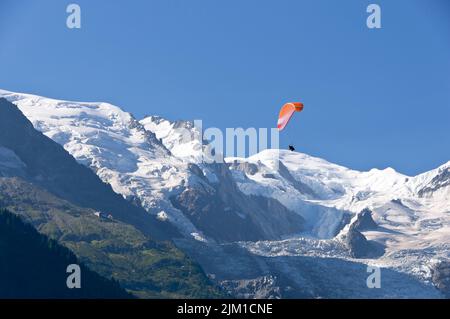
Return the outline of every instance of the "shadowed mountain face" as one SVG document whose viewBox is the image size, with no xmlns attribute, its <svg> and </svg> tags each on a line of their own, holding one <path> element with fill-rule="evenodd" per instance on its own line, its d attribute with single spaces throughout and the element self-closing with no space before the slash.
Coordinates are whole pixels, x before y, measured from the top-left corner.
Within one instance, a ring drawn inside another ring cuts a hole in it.
<svg viewBox="0 0 450 319">
<path fill-rule="evenodd" d="M 110 186 L 104 183 L 88 168 L 80 164 L 58 144 L 34 129 L 32 125 L 15 105 L 2 98 L 0 102 L 0 145 L 13 152 L 23 164 L 23 171 L 27 180 L 39 185 L 57 196 L 82 207 L 89 207 L 111 215 L 115 218 L 131 224 L 138 228 L 146 234 L 158 239 L 169 239 L 177 234 L 176 230 L 168 224 L 160 222 L 150 215 L 143 209 L 130 203 L 114 192 Z"/>
<path fill-rule="evenodd" d="M 0 208 L 0 298 L 122 298 L 120 299 L 133 297 L 119 286 L 117 282 L 106 279 L 84 266 L 71 251 L 37 232 L 32 226 L 25 223 L 18 217 L 7 211 Z M 66 284 L 67 278 L 70 274 L 66 273 L 67 265 L 76 264 L 80 266 L 81 289 L 69 289 Z"/>
</svg>

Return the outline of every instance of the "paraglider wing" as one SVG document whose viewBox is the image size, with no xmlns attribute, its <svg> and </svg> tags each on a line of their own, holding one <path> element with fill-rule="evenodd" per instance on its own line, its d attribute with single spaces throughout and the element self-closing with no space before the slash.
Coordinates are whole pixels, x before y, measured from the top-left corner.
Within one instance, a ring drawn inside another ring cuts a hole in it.
<svg viewBox="0 0 450 319">
<path fill-rule="evenodd" d="M 289 122 L 294 113 L 295 112 L 299 112 L 303 110 L 303 104 L 299 102 L 290 102 L 292 103 L 287 103 L 281 108 L 278 119 L 277 126 L 278 130 L 281 131 L 284 129 Z"/>
</svg>

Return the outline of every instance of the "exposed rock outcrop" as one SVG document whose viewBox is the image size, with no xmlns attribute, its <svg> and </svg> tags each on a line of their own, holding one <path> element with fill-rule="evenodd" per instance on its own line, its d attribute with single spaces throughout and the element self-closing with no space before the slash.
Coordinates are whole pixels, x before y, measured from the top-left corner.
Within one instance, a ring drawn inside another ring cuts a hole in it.
<svg viewBox="0 0 450 319">
<path fill-rule="evenodd" d="M 356 220 L 353 224 L 354 229 L 359 230 L 357 231 L 373 230 L 377 228 L 378 226 L 375 222 L 372 217 L 372 212 L 370 209 L 366 208 L 360 212 L 357 216 Z"/>
<path fill-rule="evenodd" d="M 251 175 L 255 175 L 258 171 L 258 167 L 256 164 L 245 162 L 239 162 L 235 161 L 229 164 L 232 169 L 236 169 L 242 171 L 246 174 Z"/>
<path fill-rule="evenodd" d="M 432 272 L 432 281 L 437 288 L 448 298 L 450 298 L 450 260 L 442 260 L 437 263 L 433 266 L 431 270 Z"/>
<path fill-rule="evenodd" d="M 450 167 L 446 167 L 441 169 L 440 168 L 439 174 L 435 176 L 427 186 L 421 189 L 420 189 L 418 193 L 419 197 L 424 197 L 431 194 L 440 189 L 445 187 L 450 186 Z"/>
<path fill-rule="evenodd" d="M 222 164 L 213 164 L 211 166 L 219 180 L 216 184 L 198 184 L 186 188 L 179 194 L 171 197 L 172 204 L 186 215 L 192 223 L 206 235 L 220 241 L 261 240 L 269 240 L 280 239 L 282 235 L 297 233 L 303 230 L 304 220 L 301 216 L 289 210 L 275 199 L 261 196 L 246 195 L 239 190 L 226 165 Z"/>
<path fill-rule="evenodd" d="M 341 235 L 341 239 L 349 251 L 350 255 L 354 258 L 376 258 L 384 254 L 384 246 L 376 242 L 367 240 L 367 239 L 357 228 L 361 226 L 357 218 L 356 222 L 354 222 L 348 226 L 348 231 Z M 371 218 L 364 217 L 362 224 L 366 223 L 370 224 L 370 222 Z"/>
</svg>

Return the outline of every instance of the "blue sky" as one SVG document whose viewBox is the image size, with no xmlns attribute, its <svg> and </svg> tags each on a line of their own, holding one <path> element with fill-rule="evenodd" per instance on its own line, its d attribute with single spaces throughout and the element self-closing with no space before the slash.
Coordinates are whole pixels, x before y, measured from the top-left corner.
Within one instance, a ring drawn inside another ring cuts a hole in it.
<svg viewBox="0 0 450 319">
<path fill-rule="evenodd" d="M 305 109 L 281 134 L 281 147 L 293 142 L 297 150 L 357 169 L 384 168 L 390 166 L 403 173 L 411 175 L 434 168 L 450 159 L 450 2 L 445 0 L 347 1 L 189 0 L 112 1 L 106 0 L 0 0 L 0 88 L 64 99 L 87 101 L 105 101 L 119 105 L 139 118 L 147 114 L 157 114 L 172 119 L 203 119 L 205 127 L 275 127 L 279 107 L 287 101 L 299 100 L 305 103 Z M 82 29 L 70 31 L 66 26 L 66 6 L 72 2 L 78 3 L 82 10 Z M 382 11 L 382 30 L 369 30 L 366 26 L 366 6 L 371 3 L 380 4 Z"/>
</svg>

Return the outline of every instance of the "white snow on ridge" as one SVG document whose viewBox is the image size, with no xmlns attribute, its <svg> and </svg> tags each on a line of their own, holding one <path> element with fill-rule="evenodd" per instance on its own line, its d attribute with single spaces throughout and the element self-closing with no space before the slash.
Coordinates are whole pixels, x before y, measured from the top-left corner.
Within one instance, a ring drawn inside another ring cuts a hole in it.
<svg viewBox="0 0 450 319">
<path fill-rule="evenodd" d="M 271 188 L 269 193 L 279 190 L 287 191 L 286 185 L 291 185 L 289 191 L 299 197 L 311 202 L 357 212 L 366 207 L 371 207 L 397 198 L 413 199 L 426 206 L 428 202 L 418 195 L 419 190 L 429 184 L 432 179 L 446 168 L 450 167 L 450 162 L 445 164 L 438 168 L 415 177 L 407 176 L 397 172 L 392 167 L 383 170 L 375 169 L 365 172 L 353 170 L 305 154 L 283 150 L 265 150 L 249 158 L 226 158 L 227 163 L 248 163 L 256 165 L 258 169 L 257 174 L 246 174 L 248 181 L 237 173 L 236 176 L 245 192 L 257 194 L 265 191 L 260 186 Z M 309 186 L 314 193 L 310 194 L 296 190 L 291 180 L 277 173 L 273 168 L 277 160 L 288 169 L 291 176 L 297 181 Z M 444 201 L 443 209 L 450 210 L 450 201 Z M 449 189 L 447 188 L 442 191 L 449 196 Z"/>
<path fill-rule="evenodd" d="M 139 121 L 144 127 L 147 130 L 155 133 L 156 137 L 161 140 L 164 145 L 169 149 L 174 156 L 196 163 L 200 163 L 202 158 L 202 144 L 201 133 L 196 127 L 195 129 L 193 122 L 185 121 L 172 122 L 157 116 L 149 116 Z"/>
</svg>

